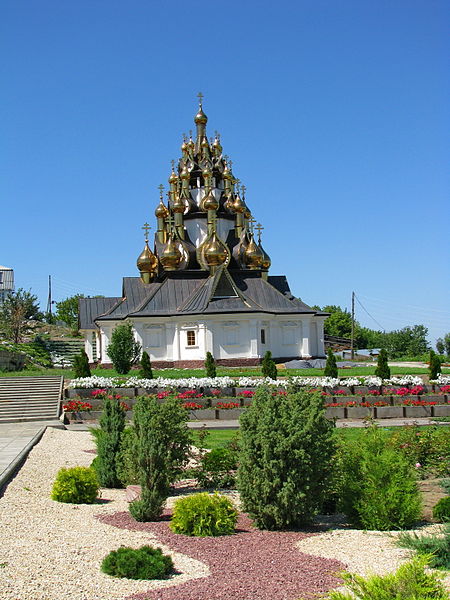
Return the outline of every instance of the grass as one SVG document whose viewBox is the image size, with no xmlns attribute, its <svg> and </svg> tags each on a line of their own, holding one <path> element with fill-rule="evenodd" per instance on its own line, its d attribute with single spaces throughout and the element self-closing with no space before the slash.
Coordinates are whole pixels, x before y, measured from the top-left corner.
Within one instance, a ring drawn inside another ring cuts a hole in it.
<svg viewBox="0 0 450 600">
<path fill-rule="evenodd" d="M 62 376 L 66 379 L 73 379 L 75 376 L 73 370 L 56 368 L 52 369 L 29 369 L 21 371 L 13 372 L 0 371 L 0 377 L 52 376 Z M 193 377 L 205 377 L 205 369 L 172 369 L 156 370 L 153 371 L 155 377 L 162 377 L 175 379 Z M 244 377 L 254 377 L 261 376 L 261 367 L 237 368 L 218 368 L 217 370 L 217 376 Z M 324 369 L 279 369 L 278 377 L 299 376 L 323 376 Z M 376 365 L 372 365 L 367 367 L 359 367 L 339 369 L 339 377 L 360 376 L 374 375 Z M 403 375 L 407 374 L 416 375 L 428 375 L 428 369 L 416 367 L 399 367 L 393 366 L 391 369 L 391 375 Z M 92 375 L 107 377 L 128 377 L 120 375 L 113 369 L 106 369 L 98 368 L 91 371 Z M 443 374 L 450 374 L 450 368 L 442 368 Z M 137 375 L 138 371 L 132 370 L 128 376 Z"/>
</svg>

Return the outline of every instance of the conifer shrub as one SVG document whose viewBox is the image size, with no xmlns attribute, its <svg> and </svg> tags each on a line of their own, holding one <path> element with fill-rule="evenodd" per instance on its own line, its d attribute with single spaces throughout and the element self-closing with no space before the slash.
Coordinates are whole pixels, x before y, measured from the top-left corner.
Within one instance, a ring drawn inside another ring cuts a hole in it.
<svg viewBox="0 0 450 600">
<path fill-rule="evenodd" d="M 127 547 L 122 547 L 117 550 L 110 552 L 103 560 L 101 566 L 101 571 L 114 577 L 140 580 L 161 579 L 165 579 L 172 573 L 174 565 L 170 556 L 164 554 L 160 548 L 153 548 L 150 546 L 143 546 L 137 549 Z"/>
<path fill-rule="evenodd" d="M 132 516 L 138 521 L 149 521 L 157 519 L 161 514 L 165 501 L 169 494 L 170 485 L 177 477 L 188 460 L 188 454 L 190 446 L 190 435 L 187 425 L 188 414 L 176 398 L 168 398 L 163 404 L 159 404 L 154 397 L 139 397 L 134 408 L 134 453 L 136 458 L 141 488 L 141 497 L 130 504 L 129 509 Z"/>
<path fill-rule="evenodd" d="M 404 455 L 391 447 L 383 431 L 372 425 L 356 440 L 341 441 L 339 460 L 341 471 L 340 485 L 341 509 L 355 525 L 372 530 L 408 529 L 421 515 L 421 501 L 414 470 Z"/>
<path fill-rule="evenodd" d="M 97 460 L 95 464 L 99 481 L 101 486 L 107 488 L 112 488 L 123 487 L 118 474 L 118 467 L 117 463 L 122 433 L 125 427 L 125 411 L 122 407 L 119 400 L 106 397 L 103 402 L 103 411 L 100 420 L 100 433 L 96 434 L 97 454 Z"/>
<path fill-rule="evenodd" d="M 141 349 L 141 345 L 135 340 L 131 323 L 125 323 L 116 326 L 111 335 L 111 341 L 107 347 L 107 353 L 111 360 L 117 373 L 122 374 L 127 374 L 130 370 L 132 366 L 138 359 Z"/>
<path fill-rule="evenodd" d="M 439 356 L 432 350 L 430 350 L 429 361 L 429 376 L 430 380 L 435 380 L 441 372 L 441 362 Z"/>
<path fill-rule="evenodd" d="M 402 532 L 397 539 L 397 543 L 400 547 L 404 547 L 415 551 L 420 556 L 427 556 L 429 560 L 429 566 L 432 568 L 440 568 L 450 570 L 450 524 L 446 524 L 440 531 L 429 535 L 419 535 L 416 533 Z"/>
<path fill-rule="evenodd" d="M 52 499 L 59 502 L 77 504 L 91 504 L 95 502 L 98 496 L 99 484 L 95 470 L 90 467 L 77 466 L 70 468 L 61 468 L 58 472 L 52 489 L 51 496 Z"/>
<path fill-rule="evenodd" d="M 389 379 L 391 375 L 390 369 L 388 365 L 388 358 L 387 353 L 385 349 L 381 349 L 377 361 L 377 366 L 375 370 L 375 376 L 379 377 L 383 380 L 385 379 Z"/>
<path fill-rule="evenodd" d="M 206 353 L 205 367 L 206 373 L 206 377 L 215 378 L 216 376 L 216 366 L 215 361 L 210 351 Z"/>
<path fill-rule="evenodd" d="M 199 537 L 228 535 L 234 533 L 238 514 L 232 503 L 227 497 L 217 494 L 209 494 L 206 492 L 202 492 L 176 500 L 173 511 L 170 527 L 175 533 Z"/>
<path fill-rule="evenodd" d="M 381 576 L 373 575 L 366 577 L 351 573 L 341 572 L 340 576 L 349 591 L 347 592 L 332 591 L 326 596 L 326 600 L 448 600 L 448 595 L 438 574 L 426 571 L 427 558 L 416 558 L 411 561 L 400 566 L 396 572 Z"/>
<path fill-rule="evenodd" d="M 338 370 L 336 362 L 336 358 L 331 348 L 329 348 L 327 352 L 327 358 L 324 372 L 324 376 L 334 378 L 338 378 Z"/>
<path fill-rule="evenodd" d="M 277 379 L 277 370 L 276 365 L 272 358 L 272 355 L 270 351 L 266 351 L 262 363 L 261 370 L 263 375 L 272 379 L 275 380 Z"/>
<path fill-rule="evenodd" d="M 140 362 L 141 368 L 139 372 L 139 377 L 147 379 L 153 379 L 153 373 L 150 358 L 147 352 L 145 350 L 142 354 L 141 360 Z"/>
<path fill-rule="evenodd" d="M 450 522 L 450 496 L 446 496 L 448 497 L 441 498 L 433 508 L 433 516 L 437 521 L 442 522 Z"/>
<path fill-rule="evenodd" d="M 91 377 L 91 373 L 89 365 L 89 360 L 87 355 L 84 349 L 82 349 L 79 354 L 75 355 L 73 362 L 73 366 L 74 370 L 75 378 Z"/>
<path fill-rule="evenodd" d="M 237 456 L 235 452 L 229 448 L 216 448 L 206 453 L 202 457 L 200 463 L 200 467 L 196 470 L 195 475 L 200 486 L 206 488 L 232 488 L 235 484 L 235 472 L 237 468 Z"/>
<path fill-rule="evenodd" d="M 139 484 L 139 469 L 137 459 L 135 452 L 135 446 L 136 442 L 135 431 L 134 427 L 127 427 L 121 434 L 119 449 L 116 462 L 117 472 L 118 477 L 123 487 L 134 484 Z"/>
<path fill-rule="evenodd" d="M 317 393 L 311 393 L 304 390 L 289 390 L 286 395 L 275 395 L 270 387 L 260 387 L 254 395 L 252 404 L 240 418 L 240 447 L 237 485 L 245 511 L 249 513 L 258 528 L 272 530 L 293 528 L 308 524 L 321 509 L 326 495 L 332 471 L 332 460 L 335 450 L 333 431 L 334 423 L 325 418 L 322 397 Z"/>
</svg>

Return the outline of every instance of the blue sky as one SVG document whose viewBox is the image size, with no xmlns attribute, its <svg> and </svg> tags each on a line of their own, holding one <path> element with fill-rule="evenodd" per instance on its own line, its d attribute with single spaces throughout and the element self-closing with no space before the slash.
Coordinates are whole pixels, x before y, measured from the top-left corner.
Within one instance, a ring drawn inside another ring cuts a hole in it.
<svg viewBox="0 0 450 600">
<path fill-rule="evenodd" d="M 272 260 L 271 274 L 287 274 L 293 292 L 309 304 L 349 306 L 353 289 L 370 317 L 357 302 L 357 318 L 363 325 L 390 330 L 423 322 L 429 329 L 431 342 L 450 331 L 449 213 L 448 138 L 449 125 L 448 30 L 450 5 L 442 0 L 311 1 L 183 2 L 91 0 L 30 2 L 5 0 L 0 8 L 1 94 L 0 190 L 2 223 L 0 264 L 15 268 L 17 286 L 36 292 L 45 309 L 48 274 L 52 275 L 55 301 L 76 293 L 121 295 L 121 277 L 137 275 L 135 261 L 143 246 L 141 226 L 147 219 L 154 226 L 153 212 L 158 200 L 157 185 L 167 182 L 171 160 L 180 156 L 181 133 L 193 128 L 197 91 L 204 92 L 209 135 L 220 131 L 225 152 L 232 158 L 234 174 L 247 185 L 247 203 L 264 227 L 263 243 Z"/>
</svg>

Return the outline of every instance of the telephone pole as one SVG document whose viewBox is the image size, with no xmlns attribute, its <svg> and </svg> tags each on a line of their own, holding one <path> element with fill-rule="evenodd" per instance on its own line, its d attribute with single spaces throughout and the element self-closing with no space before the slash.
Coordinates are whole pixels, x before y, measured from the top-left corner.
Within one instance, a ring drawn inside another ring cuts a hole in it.
<svg viewBox="0 0 450 600">
<path fill-rule="evenodd" d="M 351 360 L 355 359 L 354 358 L 354 332 L 355 326 L 354 328 L 355 320 L 355 294 L 356 293 L 352 292 L 352 301 L 351 322 Z"/>
<path fill-rule="evenodd" d="M 51 315 L 52 313 L 52 299 L 51 280 L 51 275 L 49 275 L 48 280 L 48 298 L 47 309 L 47 313 Z"/>
</svg>

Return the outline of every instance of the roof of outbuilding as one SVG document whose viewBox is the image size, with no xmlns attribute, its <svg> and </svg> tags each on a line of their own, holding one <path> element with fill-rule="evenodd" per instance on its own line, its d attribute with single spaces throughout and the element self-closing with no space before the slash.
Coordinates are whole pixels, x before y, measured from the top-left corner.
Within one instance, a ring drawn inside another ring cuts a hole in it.
<svg viewBox="0 0 450 600">
<path fill-rule="evenodd" d="M 108 311 L 122 299 L 120 298 L 108 298 L 101 297 L 97 298 L 79 298 L 79 328 L 82 330 L 86 330 L 95 329 L 96 327 L 94 320 Z"/>
</svg>

